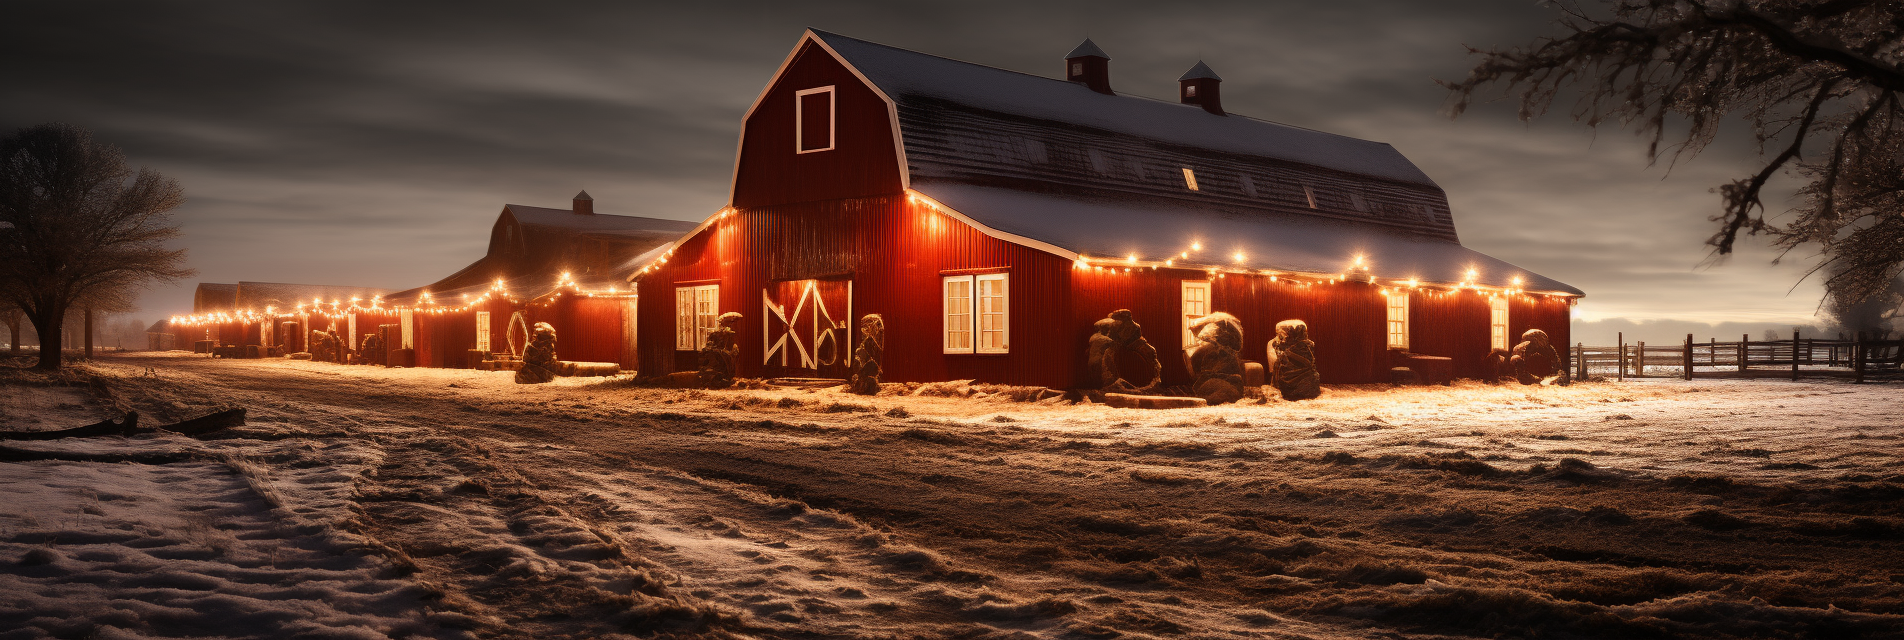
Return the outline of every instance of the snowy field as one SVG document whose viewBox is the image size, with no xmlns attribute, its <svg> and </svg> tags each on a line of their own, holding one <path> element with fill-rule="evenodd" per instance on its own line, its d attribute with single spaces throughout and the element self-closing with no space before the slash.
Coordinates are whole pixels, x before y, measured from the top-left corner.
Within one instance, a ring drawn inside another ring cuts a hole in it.
<svg viewBox="0 0 1904 640">
<path fill-rule="evenodd" d="M 770 389 L 709 392 L 635 389 L 624 378 L 563 379 L 546 386 L 516 386 L 507 372 L 353 367 L 303 361 L 233 361 L 173 354 L 113 356 L 53 378 L 0 369 L 0 424 L 13 430 L 65 429 L 132 408 L 151 426 L 238 405 L 251 410 L 249 426 L 198 440 L 176 434 L 0 443 L 0 637 L 425 637 L 970 638 L 1904 637 L 1904 385 L 1771 381 L 1636 381 L 1544 389 L 1463 384 L 1450 388 L 1328 387 L 1322 399 L 1159 412 L 1012 400 L 1011 389 L 939 389 L 955 397 Z"/>
</svg>

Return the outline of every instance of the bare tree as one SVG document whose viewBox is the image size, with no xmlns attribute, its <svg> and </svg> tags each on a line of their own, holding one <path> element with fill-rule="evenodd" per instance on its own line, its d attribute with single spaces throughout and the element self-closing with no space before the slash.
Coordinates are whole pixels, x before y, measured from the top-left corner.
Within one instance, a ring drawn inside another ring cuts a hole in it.
<svg viewBox="0 0 1904 640">
<path fill-rule="evenodd" d="M 184 267 L 185 251 L 164 246 L 180 232 L 166 213 L 183 202 L 183 191 L 176 182 L 150 169 L 128 169 L 122 152 L 114 146 L 94 142 L 89 132 L 67 124 L 53 123 L 22 129 L 0 141 L 0 226 L 0 267 L 0 298 L 25 312 L 40 340 L 39 369 L 57 369 L 61 364 L 62 325 L 74 304 L 124 299 L 127 292 L 153 282 L 187 277 L 195 273 Z"/>
<path fill-rule="evenodd" d="M 1904 67 L 1904 4 L 1893 0 L 1615 0 L 1589 9 L 1574 1 L 1555 3 L 1566 35 L 1540 39 L 1531 46 L 1473 52 L 1483 58 L 1463 82 L 1443 82 L 1451 91 L 1451 111 L 1457 117 L 1483 87 L 1493 85 L 1518 98 L 1523 121 L 1543 114 L 1563 95 L 1577 98 L 1570 115 L 1589 126 L 1615 121 L 1650 139 L 1649 160 L 1694 156 L 1715 139 L 1725 118 L 1737 115 L 1749 123 L 1764 160 L 1756 172 L 1714 189 L 1721 197 L 1721 210 L 1710 217 L 1720 227 L 1708 241 L 1716 261 L 1731 253 L 1740 235 L 1765 235 L 1785 254 L 1810 244 L 1822 257 L 1810 273 L 1826 272 L 1827 295 L 1836 304 L 1858 304 L 1890 288 L 1904 264 L 1904 124 Z M 1805 182 L 1794 218 L 1782 225 L 1768 222 L 1762 193 L 1769 180 L 1783 172 Z"/>
</svg>

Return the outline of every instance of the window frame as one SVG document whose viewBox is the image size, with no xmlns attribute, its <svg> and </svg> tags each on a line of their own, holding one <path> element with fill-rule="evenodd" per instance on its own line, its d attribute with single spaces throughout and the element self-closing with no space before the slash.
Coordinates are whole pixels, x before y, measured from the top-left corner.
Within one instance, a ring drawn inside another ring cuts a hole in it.
<svg viewBox="0 0 1904 640">
<path fill-rule="evenodd" d="M 1490 296 L 1489 302 L 1490 316 L 1489 326 L 1491 349 L 1509 350 L 1509 324 L 1511 317 L 1510 305 L 1506 297 L 1498 296 Z"/>
<path fill-rule="evenodd" d="M 943 354 L 1010 354 L 1011 289 L 1008 271 L 977 274 L 949 274 L 941 276 L 941 328 L 942 350 Z M 996 286 L 998 295 L 985 295 L 990 286 Z M 955 290 L 962 290 L 963 295 L 954 296 Z M 996 341 L 987 340 L 995 334 Z"/>
<path fill-rule="evenodd" d="M 836 148 L 837 136 L 837 93 L 834 85 L 795 91 L 794 119 L 795 147 L 796 155 L 829 151 Z M 827 145 L 823 148 L 805 149 L 805 118 L 803 113 L 806 96 L 812 95 L 825 92 L 828 97 Z"/>
<path fill-rule="evenodd" d="M 720 303 L 719 283 L 694 285 L 677 285 L 675 300 L 675 351 L 698 351 L 705 342 L 706 335 L 718 327 Z"/>
<path fill-rule="evenodd" d="M 973 275 L 974 327 L 973 333 L 975 352 L 983 354 L 998 354 L 1009 353 L 1010 299 L 1009 274 L 1001 272 Z M 998 292 L 995 296 L 985 296 L 986 282 L 998 282 Z M 998 346 L 988 346 L 987 334 L 998 333 Z M 999 324 L 994 328 L 987 328 L 987 322 L 991 316 L 996 316 Z M 997 311 L 987 311 L 987 303 L 995 300 L 999 307 Z"/>
<path fill-rule="evenodd" d="M 1188 348 L 1196 343 L 1196 338 L 1190 328 L 1192 320 L 1206 316 L 1213 312 L 1213 294 L 1210 280 L 1182 280 L 1180 284 L 1180 314 L 1183 318 L 1181 325 L 1181 329 L 1183 341 L 1182 346 Z M 1189 294 L 1194 289 L 1200 289 L 1202 293 L 1202 300 L 1198 301 L 1203 307 L 1201 313 L 1191 314 L 1189 307 L 1192 301 Z"/>
<path fill-rule="evenodd" d="M 1410 327 L 1409 316 L 1411 309 L 1411 293 L 1407 291 L 1385 294 L 1385 345 L 1389 348 L 1399 347 L 1404 350 L 1410 349 Z"/>
<path fill-rule="evenodd" d="M 977 338 L 975 328 L 974 312 L 975 284 L 971 275 L 942 275 L 941 295 L 942 351 L 946 354 L 963 354 L 976 353 Z M 963 303 L 961 312 L 955 314 L 953 302 L 955 298 L 953 291 L 956 284 L 963 284 L 963 295 L 956 297 Z M 962 344 L 955 343 L 954 336 L 963 334 Z M 955 321 L 955 317 L 963 318 Z"/>
<path fill-rule="evenodd" d="M 487 311 L 475 311 L 476 342 L 475 349 L 481 351 L 489 351 L 491 347 L 491 313 Z"/>
</svg>

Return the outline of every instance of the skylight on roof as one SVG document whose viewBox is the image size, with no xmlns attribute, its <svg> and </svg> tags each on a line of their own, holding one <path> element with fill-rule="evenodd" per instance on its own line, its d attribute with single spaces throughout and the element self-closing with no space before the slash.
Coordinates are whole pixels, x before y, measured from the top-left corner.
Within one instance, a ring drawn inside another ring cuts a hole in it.
<svg viewBox="0 0 1904 640">
<path fill-rule="evenodd" d="M 1186 187 L 1191 191 L 1195 191 L 1199 190 L 1196 178 L 1192 169 L 1187 167 L 1182 169 Z"/>
</svg>

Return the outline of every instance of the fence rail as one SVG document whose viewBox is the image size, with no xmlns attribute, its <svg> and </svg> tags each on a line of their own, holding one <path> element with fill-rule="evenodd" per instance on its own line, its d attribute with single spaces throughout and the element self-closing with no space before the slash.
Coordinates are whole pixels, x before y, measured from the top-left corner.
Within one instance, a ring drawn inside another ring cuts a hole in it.
<svg viewBox="0 0 1904 640">
<path fill-rule="evenodd" d="M 1684 379 L 1707 378 L 1826 377 L 1851 378 L 1861 383 L 1868 378 L 1904 379 L 1904 340 L 1838 339 L 1803 338 L 1795 331 L 1792 339 L 1754 341 L 1743 335 L 1740 341 L 1721 342 L 1711 338 L 1704 342 L 1695 341 L 1690 333 L 1681 344 L 1651 345 L 1644 342 L 1625 343 L 1622 336 L 1617 346 L 1591 346 L 1577 344 L 1571 353 L 1576 376 L 1584 378 L 1594 375 L 1621 378 L 1679 377 Z"/>
</svg>

